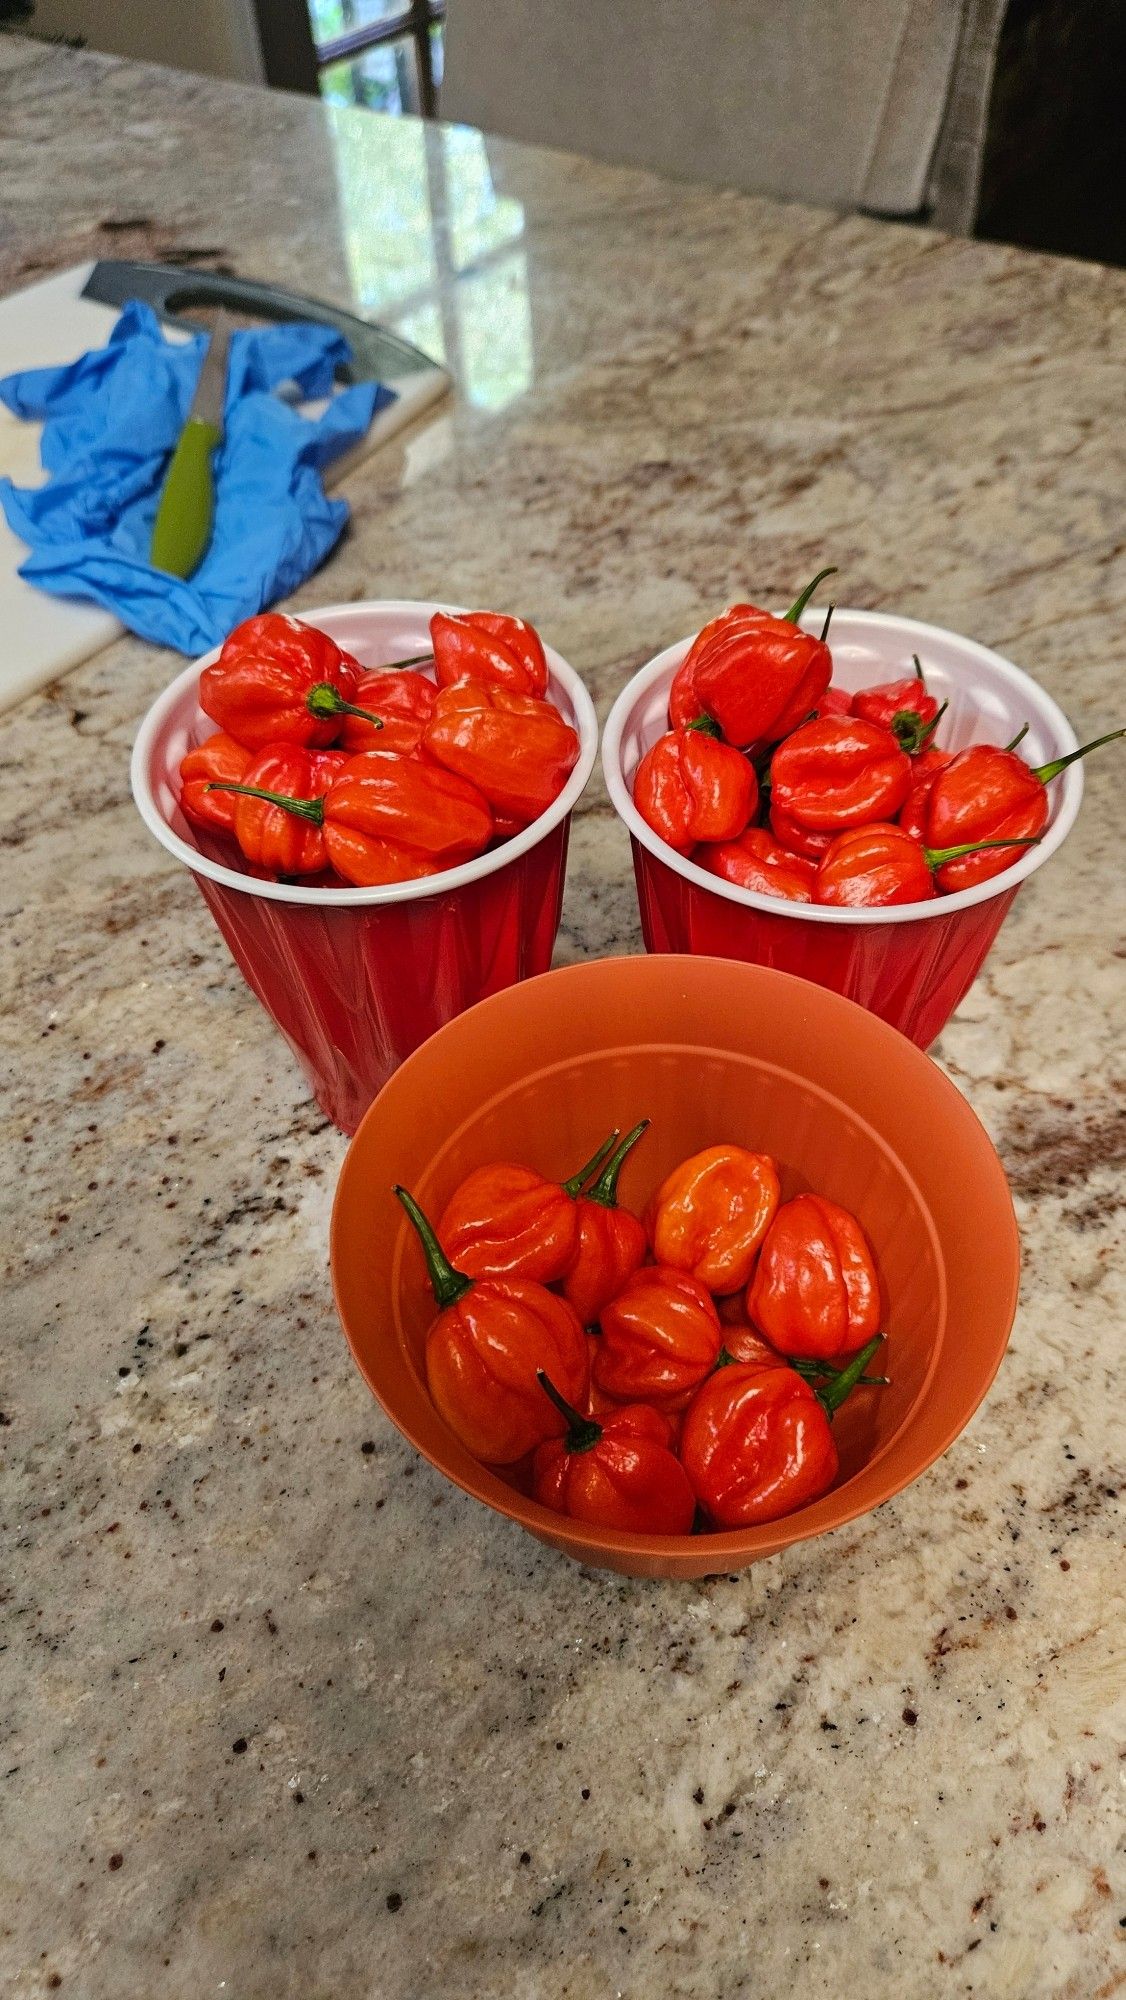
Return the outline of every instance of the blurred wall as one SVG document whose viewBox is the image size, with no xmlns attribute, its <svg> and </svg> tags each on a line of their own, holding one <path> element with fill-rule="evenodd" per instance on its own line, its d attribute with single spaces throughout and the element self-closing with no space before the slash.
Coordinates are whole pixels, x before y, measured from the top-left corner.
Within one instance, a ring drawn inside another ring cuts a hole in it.
<svg viewBox="0 0 1126 2000">
<path fill-rule="evenodd" d="M 87 45 L 97 50 L 244 81 L 263 82 L 262 59 L 252 0 L 37 0 L 29 26 L 38 33 L 81 37 Z"/>
</svg>

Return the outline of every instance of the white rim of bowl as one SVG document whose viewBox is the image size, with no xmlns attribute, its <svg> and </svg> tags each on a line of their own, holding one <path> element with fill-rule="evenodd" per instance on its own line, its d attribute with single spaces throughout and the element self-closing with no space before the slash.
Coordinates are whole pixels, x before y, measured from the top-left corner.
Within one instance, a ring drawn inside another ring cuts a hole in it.
<svg viewBox="0 0 1126 2000">
<path fill-rule="evenodd" d="M 614 808 L 636 840 L 660 862 L 694 886 L 744 908 L 790 920 L 851 927 L 919 922 L 952 916 L 1014 890 L 1048 860 L 1071 831 L 1083 794 L 1083 764 L 1070 765 L 1057 782 L 1061 785 L 1060 807 L 1037 847 L 1026 850 L 1018 861 L 990 880 L 929 902 L 871 909 L 842 909 L 803 904 L 746 890 L 705 871 L 664 843 L 637 811 L 622 771 L 622 741 L 629 716 L 638 698 L 666 678 L 669 683 L 694 640 L 695 633 L 661 651 L 632 677 L 613 704 L 603 730 L 602 757 L 604 776 Z M 833 627 L 838 633 L 853 618 L 919 640 L 913 650 L 924 652 L 929 639 L 955 640 L 970 658 L 987 664 L 1018 692 L 1032 688 L 1041 717 L 1057 734 L 1061 756 L 1080 746 L 1064 713 L 1040 685 L 1001 656 L 977 642 L 928 623 L 895 614 L 836 607 Z M 802 628 L 820 631 L 826 613 L 810 607 L 801 619 Z"/>
<path fill-rule="evenodd" d="M 418 880 L 369 888 L 353 887 L 336 889 L 264 882 L 208 858 L 175 833 L 159 809 L 148 778 L 154 745 L 185 693 L 195 685 L 202 669 L 219 657 L 219 647 L 196 660 L 175 677 L 146 713 L 134 742 L 130 770 L 133 798 L 145 824 L 164 849 L 191 871 L 233 891 L 271 901 L 329 909 L 381 906 L 424 899 L 467 887 L 524 856 L 561 823 L 580 798 L 592 774 L 598 750 L 598 723 L 593 701 L 578 673 L 552 648 L 544 644 L 550 675 L 571 702 L 580 743 L 579 757 L 564 787 L 547 811 L 502 846 L 458 867 Z M 429 619 L 437 611 L 456 613 L 461 607 L 411 600 L 369 600 L 314 607 L 294 614 L 313 627 L 323 621 L 377 610 L 419 622 L 419 646 L 429 642 Z"/>
</svg>

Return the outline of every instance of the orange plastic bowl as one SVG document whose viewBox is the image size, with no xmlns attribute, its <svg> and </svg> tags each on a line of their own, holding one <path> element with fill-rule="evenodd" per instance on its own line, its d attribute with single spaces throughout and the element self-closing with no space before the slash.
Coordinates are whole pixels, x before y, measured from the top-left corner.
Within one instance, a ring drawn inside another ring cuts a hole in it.
<svg viewBox="0 0 1126 2000">
<path fill-rule="evenodd" d="M 987 1133 L 956 1089 L 914 1045 L 866 1010 L 828 990 L 774 970 L 721 959 L 674 955 L 590 961 L 543 975 L 483 1001 L 439 1031 L 388 1082 L 363 1119 L 342 1168 L 332 1219 L 331 1260 L 337 1308 L 359 1369 L 394 1424 L 453 1483 L 576 1560 L 634 1575 L 681 1579 L 734 1570 L 867 1512 L 907 1486 L 951 1444 L 984 1397 L 1004 1352 L 1017 1304 L 1019 1244 L 1008 1185 Z M 874 1244 L 885 1292 L 888 1388 L 857 1393 L 835 1421 L 842 1469 L 835 1487 L 813 1506 L 756 1529 L 671 1538 L 595 1529 L 545 1510 L 501 1473 L 474 1462 L 434 1409 L 425 1386 L 424 1343 L 433 1308 L 418 1247 L 390 1187 L 401 1180 L 434 1216 L 469 1168 L 507 1157 L 562 1177 L 588 1156 L 613 1124 L 625 1129 L 647 1114 L 653 1127 L 625 1166 L 620 1195 L 636 1209 L 679 1159 L 722 1138 L 771 1152 L 780 1162 L 786 1197 L 811 1187 L 857 1212 Z"/>
</svg>

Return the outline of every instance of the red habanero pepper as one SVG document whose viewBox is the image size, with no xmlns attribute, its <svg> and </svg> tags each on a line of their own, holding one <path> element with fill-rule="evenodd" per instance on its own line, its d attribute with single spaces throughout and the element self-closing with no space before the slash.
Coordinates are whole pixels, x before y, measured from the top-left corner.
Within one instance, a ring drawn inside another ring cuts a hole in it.
<svg viewBox="0 0 1126 2000">
<path fill-rule="evenodd" d="M 816 706 L 816 714 L 820 716 L 833 715 L 844 716 L 853 713 L 853 697 L 844 689 L 831 684 L 820 697 Z"/>
<path fill-rule="evenodd" d="M 702 844 L 692 857 L 697 866 L 746 890 L 802 903 L 810 903 L 816 871 L 815 861 L 786 848 L 764 827 L 750 827 L 736 841 Z"/>
<path fill-rule="evenodd" d="M 766 1524 L 812 1503 L 830 1488 L 840 1465 L 830 1426 L 832 1416 L 855 1387 L 880 1343 L 878 1335 L 824 1388 L 816 1389 L 787 1364 L 739 1363 L 718 1368 L 697 1392 L 684 1418 L 680 1443 L 680 1458 L 698 1500 L 715 1527 L 731 1529 Z"/>
<path fill-rule="evenodd" d="M 929 742 L 948 704 L 940 704 L 927 690 L 920 659 L 913 654 L 915 675 L 861 689 L 852 697 L 851 714 L 888 729 L 907 753 L 914 757 L 921 753 Z"/>
<path fill-rule="evenodd" d="M 727 1142 L 707 1148 L 680 1163 L 652 1196 L 646 1219 L 657 1264 L 689 1273 L 710 1292 L 723 1295 L 741 1291 L 748 1283 L 758 1253 L 780 1202 L 780 1181 L 772 1158 Z"/>
<path fill-rule="evenodd" d="M 569 1426 L 563 1439 L 552 1438 L 538 1447 L 533 1462 L 533 1494 L 542 1505 L 588 1524 L 642 1533 L 681 1535 L 690 1533 L 695 1515 L 695 1494 L 672 1448 L 672 1426 L 665 1416 L 650 1406 L 635 1403 L 618 1409 L 600 1422 L 580 1414 L 561 1396 L 545 1372 L 539 1372 L 540 1385 Z"/>
<path fill-rule="evenodd" d="M 803 858 L 817 862 L 828 849 L 835 835 L 829 831 L 817 832 L 802 825 L 772 800 L 769 815 L 769 824 L 772 835 L 781 847 Z"/>
<path fill-rule="evenodd" d="M 938 847 L 1017 837 L 1036 838 L 1045 830 L 1050 813 L 1046 785 L 1069 765 L 1099 747 L 1126 735 L 1121 728 L 1041 767 L 1030 767 L 1013 750 L 980 743 L 958 753 L 936 780 L 928 797 L 925 830 L 928 845 Z M 977 855 L 949 862 L 938 871 L 938 886 L 947 892 L 968 888 L 1001 872 L 1010 862 L 1003 856 Z"/>
<path fill-rule="evenodd" d="M 780 1207 L 764 1242 L 747 1295 L 747 1311 L 753 1323 L 782 1355 L 818 1359 L 847 1354 L 876 1333 L 881 1310 L 880 1288 L 871 1249 L 859 1222 L 847 1209 L 818 1195 L 802 1194 Z"/>
<path fill-rule="evenodd" d="M 356 701 L 362 710 L 375 712 L 378 717 L 378 726 L 363 715 L 350 713 L 343 718 L 340 741 L 343 747 L 354 753 L 368 749 L 411 756 L 418 751 L 425 726 L 432 713 L 437 692 L 434 684 L 419 671 L 386 669 L 366 672 L 360 676 L 356 688 Z"/>
<path fill-rule="evenodd" d="M 549 1180 L 532 1168 L 510 1162 L 494 1162 L 472 1170 L 453 1191 L 437 1224 L 437 1233 L 445 1253 L 470 1277 L 521 1277 L 549 1285 L 562 1279 L 574 1259 L 578 1236 L 578 1202 L 582 1188 L 609 1156 L 620 1134 L 615 1130 L 577 1173 L 563 1182 Z"/>
<path fill-rule="evenodd" d="M 888 730 L 859 718 L 828 717 L 802 724 L 776 748 L 770 767 L 772 808 L 814 832 L 836 832 L 877 819 L 890 819 L 906 799 L 911 785 L 911 761 Z"/>
<path fill-rule="evenodd" d="M 421 1243 L 438 1313 L 426 1336 L 426 1367 L 429 1392 L 440 1415 L 474 1456 L 488 1464 L 509 1464 L 568 1427 L 536 1382 L 541 1368 L 562 1385 L 568 1401 L 580 1405 L 587 1391 L 588 1369 L 586 1345 L 581 1326 L 568 1303 L 535 1281 L 511 1278 L 472 1278 L 451 1266 L 425 1216 L 404 1187 L 392 1190 L 406 1211 Z"/>
<path fill-rule="evenodd" d="M 927 800 L 936 778 L 953 760 L 955 753 L 951 751 L 927 748 L 912 759 L 912 788 L 898 816 L 898 824 L 922 843 L 925 834 Z"/>
<path fill-rule="evenodd" d="M 597 1322 L 604 1308 L 643 1262 L 648 1248 L 644 1226 L 632 1212 L 617 1203 L 618 1176 L 627 1157 L 647 1129 L 650 1121 L 644 1119 L 621 1141 L 592 1185 L 579 1195 L 575 1205 L 578 1226 L 573 1257 L 563 1279 L 562 1293 L 572 1304 L 585 1327 Z"/>
<path fill-rule="evenodd" d="M 686 855 L 697 842 L 722 842 L 739 838 L 757 808 L 758 786 L 752 765 L 742 753 L 719 739 L 706 724 L 696 723 L 666 733 L 648 750 L 638 766 L 634 779 L 633 798 L 639 813 L 672 849 Z"/>
<path fill-rule="evenodd" d="M 209 790 L 213 782 L 239 782 L 253 761 L 254 754 L 221 730 L 186 754 L 180 763 L 179 772 L 181 783 L 180 806 L 185 815 L 193 824 L 233 834 L 236 802 L 230 795 Z"/>
<path fill-rule="evenodd" d="M 528 825 L 546 811 L 563 787 L 579 755 L 579 737 L 551 702 L 514 693 L 498 686 L 468 683 L 440 688 L 422 744 L 433 759 L 474 784 L 504 821 Z"/>
<path fill-rule="evenodd" d="M 435 613 L 430 626 L 438 684 L 445 687 L 472 681 L 532 698 L 545 698 L 548 687 L 548 670 L 543 645 L 536 630 L 524 620 L 501 613 L 480 611 L 461 614 Z"/>
<path fill-rule="evenodd" d="M 244 621 L 227 637 L 217 661 L 200 671 L 199 704 L 220 727 L 251 750 L 288 742 L 307 747 L 325 747 L 336 741 L 344 715 L 359 714 L 376 727 L 379 719 L 355 707 L 354 699 L 360 668 L 328 635 L 287 614 L 267 612 Z"/>
<path fill-rule="evenodd" d="M 850 908 L 884 907 L 928 901 L 937 896 L 936 875 L 960 859 L 993 848 L 1008 848 L 1007 866 L 1018 858 L 1016 850 L 1035 843 L 1026 840 L 977 843 L 937 850 L 924 846 L 901 825 L 875 822 L 868 826 L 851 828 L 836 836 L 817 869 L 813 902 L 823 906 Z"/>
<path fill-rule="evenodd" d="M 816 708 L 830 682 L 833 660 L 825 642 L 801 630 L 798 622 L 817 584 L 834 572 L 830 567 L 813 579 L 783 618 L 748 604 L 737 604 L 704 627 L 675 675 L 670 692 L 669 716 L 672 727 L 684 726 L 706 716 L 717 722 L 726 741 L 740 748 L 781 739 Z"/>
<path fill-rule="evenodd" d="M 325 838 L 316 807 L 348 759 L 343 752 L 306 749 L 291 742 L 266 748 L 251 760 L 238 783 L 209 780 L 214 795 L 234 795 L 234 832 L 244 858 L 254 866 L 278 875 L 308 875 L 320 873 L 327 865 Z"/>
<path fill-rule="evenodd" d="M 721 1345 L 721 1327 L 716 1309 L 708 1291 L 687 1273 L 660 1266 L 640 1267 L 603 1311 L 592 1374 L 599 1389 L 620 1401 L 648 1401 L 669 1412 L 685 1407 L 694 1390 L 715 1364 Z"/>
</svg>

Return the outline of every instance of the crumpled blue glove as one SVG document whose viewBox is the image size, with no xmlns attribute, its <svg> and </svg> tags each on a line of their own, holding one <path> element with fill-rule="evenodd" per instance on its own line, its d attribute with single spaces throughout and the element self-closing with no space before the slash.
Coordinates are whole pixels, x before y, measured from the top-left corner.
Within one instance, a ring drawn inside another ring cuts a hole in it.
<svg viewBox="0 0 1126 2000">
<path fill-rule="evenodd" d="M 215 514 L 212 541 L 191 579 L 176 579 L 152 568 L 147 556 L 163 477 L 192 402 L 206 347 L 203 335 L 185 343 L 167 341 L 151 308 L 135 300 L 126 305 L 105 348 L 89 352 L 69 366 L 25 371 L 0 380 L 0 398 L 17 416 L 42 421 L 41 461 L 51 477 L 43 487 L 21 489 L 0 478 L 0 504 L 10 526 L 32 549 L 19 575 L 56 596 L 96 601 L 141 636 L 193 656 L 221 643 L 233 626 L 290 592 L 322 562 L 343 532 L 349 507 L 325 495 L 320 470 L 362 437 L 376 411 L 395 400 L 395 392 L 377 383 L 358 383 L 333 396 L 319 419 L 306 418 L 273 391 L 293 381 L 304 398 L 331 396 L 335 368 L 350 356 L 344 336 L 316 324 L 285 324 L 232 335 L 225 407 L 225 434 L 215 458 Z"/>
</svg>

